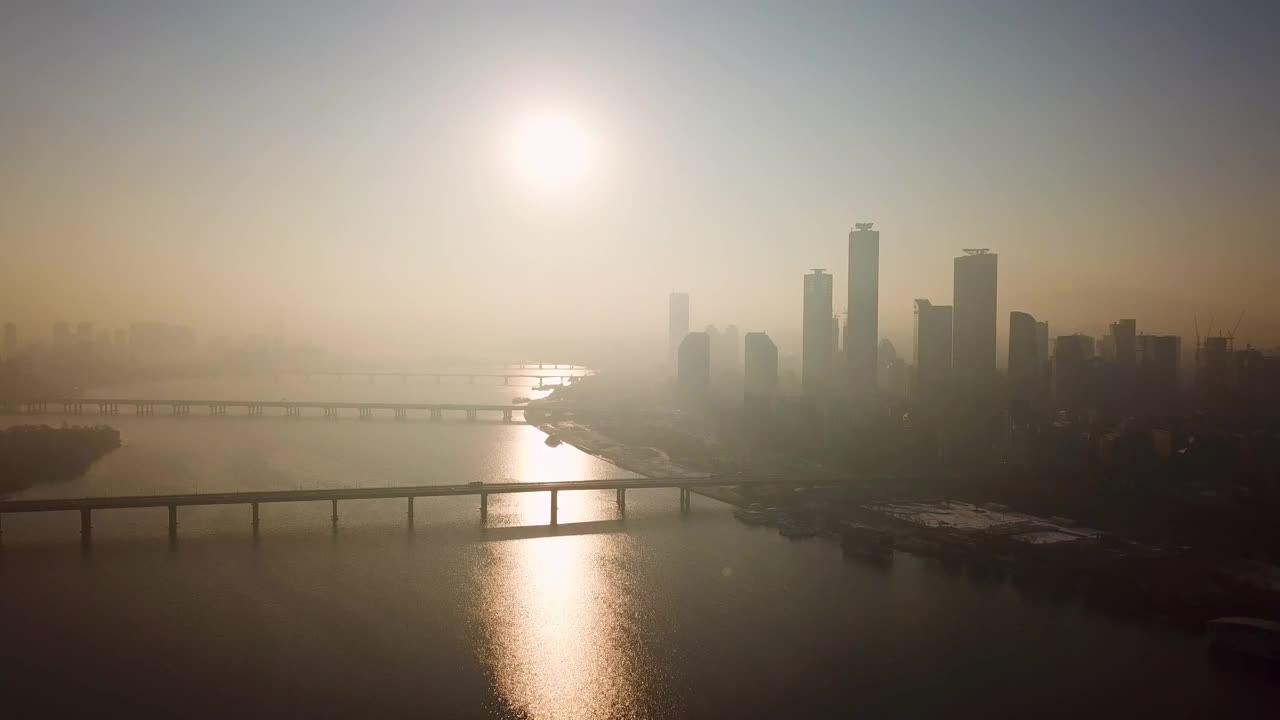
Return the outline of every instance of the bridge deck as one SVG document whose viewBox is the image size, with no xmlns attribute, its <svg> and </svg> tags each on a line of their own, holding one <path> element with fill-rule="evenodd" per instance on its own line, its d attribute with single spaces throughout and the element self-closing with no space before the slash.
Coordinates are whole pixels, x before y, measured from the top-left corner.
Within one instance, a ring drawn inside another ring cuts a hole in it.
<svg viewBox="0 0 1280 720">
<path fill-rule="evenodd" d="M 480 404 L 464 403 L 411 403 L 308 401 L 224 399 L 152 399 L 130 398 L 95 398 L 51 399 L 14 403 L 19 406 L 42 405 L 106 405 L 215 406 L 280 408 L 319 408 L 358 409 L 362 408 L 420 410 L 463 410 L 496 411 L 523 410 L 525 405 Z"/>
<path fill-rule="evenodd" d="M 503 494 L 554 491 L 647 489 L 652 488 L 680 488 L 684 490 L 702 487 L 737 486 L 806 485 L 810 483 L 774 479 L 747 479 L 718 476 L 695 476 L 541 482 L 517 482 L 416 486 L 321 489 L 161 495 L 115 496 L 0 501 L 0 514 L 85 510 L 321 501 Z"/>
</svg>

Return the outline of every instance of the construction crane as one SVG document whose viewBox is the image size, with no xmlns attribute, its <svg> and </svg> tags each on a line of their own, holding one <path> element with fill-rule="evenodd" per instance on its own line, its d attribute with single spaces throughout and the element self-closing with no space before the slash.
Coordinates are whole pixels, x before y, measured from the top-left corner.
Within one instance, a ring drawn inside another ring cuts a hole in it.
<svg viewBox="0 0 1280 720">
<path fill-rule="evenodd" d="M 1230 351 L 1234 352 L 1234 341 L 1236 333 L 1241 323 L 1246 311 L 1242 309 L 1235 324 L 1230 333 L 1226 335 L 1229 342 Z"/>
</svg>

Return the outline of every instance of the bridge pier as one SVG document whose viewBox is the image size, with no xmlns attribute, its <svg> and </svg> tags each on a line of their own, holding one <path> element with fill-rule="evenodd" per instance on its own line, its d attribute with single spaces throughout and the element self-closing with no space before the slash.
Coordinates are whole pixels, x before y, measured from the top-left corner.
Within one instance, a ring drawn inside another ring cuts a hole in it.
<svg viewBox="0 0 1280 720">
<path fill-rule="evenodd" d="M 512 422 L 512 418 L 513 414 L 511 410 L 503 410 L 503 421 L 508 423 Z"/>
<path fill-rule="evenodd" d="M 359 407 L 359 416 L 363 419 L 371 417 L 372 413 L 372 408 L 366 407 Z"/>
<path fill-rule="evenodd" d="M 332 512 L 331 521 L 333 526 L 336 527 L 338 523 L 339 518 L 338 513 L 338 501 L 335 499 L 331 501 L 332 505 Z"/>
<path fill-rule="evenodd" d="M 328 419 L 336 419 L 338 416 L 336 407 L 327 406 L 323 408 L 324 417 Z"/>
<path fill-rule="evenodd" d="M 177 534 L 177 505 L 168 505 L 168 533 L 171 541 L 176 540 Z"/>
<path fill-rule="evenodd" d="M 626 507 L 626 488 L 618 488 L 616 491 L 616 501 L 620 514 L 625 517 Z"/>
<path fill-rule="evenodd" d="M 480 496 L 481 503 L 480 507 L 481 517 L 481 523 L 483 524 L 487 523 L 488 505 L 488 493 L 481 493 Z"/>
<path fill-rule="evenodd" d="M 474 421 L 477 416 L 477 411 L 474 409 L 466 409 L 466 419 L 469 421 Z"/>
<path fill-rule="evenodd" d="M 255 502 L 251 503 L 252 511 L 252 526 L 256 532 L 260 524 L 259 507 L 259 503 Z"/>
<path fill-rule="evenodd" d="M 92 533 L 91 510 L 86 508 L 80 510 L 81 520 L 81 527 L 80 531 L 82 543 L 86 544 L 91 541 Z"/>
<path fill-rule="evenodd" d="M 550 493 L 551 498 L 550 505 L 550 524 L 554 526 L 558 525 L 558 490 L 551 490 Z"/>
<path fill-rule="evenodd" d="M 398 420 L 404 420 L 407 416 L 407 412 L 405 408 L 395 408 L 395 418 Z"/>
<path fill-rule="evenodd" d="M 689 511 L 691 507 L 691 490 L 687 487 L 680 487 L 680 509 L 683 513 Z"/>
<path fill-rule="evenodd" d="M 438 408 L 430 408 L 430 420 L 440 420 L 442 416 L 442 410 Z"/>
<path fill-rule="evenodd" d="M 410 495 L 407 499 L 407 513 L 408 525 L 411 529 L 414 524 L 414 496 Z"/>
</svg>

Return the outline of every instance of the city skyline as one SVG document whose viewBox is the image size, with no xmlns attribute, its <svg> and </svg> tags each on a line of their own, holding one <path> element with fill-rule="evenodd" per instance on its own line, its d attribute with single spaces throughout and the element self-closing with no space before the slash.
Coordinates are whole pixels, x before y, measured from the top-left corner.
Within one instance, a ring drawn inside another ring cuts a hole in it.
<svg viewBox="0 0 1280 720">
<path fill-rule="evenodd" d="M 998 316 L 1024 309 L 1062 331 L 1101 335 L 1114 317 L 1139 317 L 1142 331 L 1193 337 L 1193 319 L 1248 317 L 1239 337 L 1259 347 L 1280 346 L 1280 313 L 1268 299 L 1270 269 L 1280 264 L 1272 234 L 1280 212 L 1264 189 L 1277 186 L 1280 104 L 1269 90 L 1277 57 L 1264 23 L 1248 14 L 1177 3 L 1157 15 L 1133 5 L 1102 12 L 1000 5 L 1002 22 L 983 9 L 946 6 L 927 13 L 888 3 L 818 8 L 801 16 L 779 5 L 724 21 L 723 5 L 639 10 L 626 20 L 570 7 L 499 17 L 387 5 L 309 13 L 299 34 L 295 21 L 227 3 L 195 15 L 179 5 L 146 7 L 150 25 L 132 23 L 138 4 L 117 0 L 82 18 L 66 4 L 27 4 L 0 25 L 0 123 L 6 163 L 0 169 L 0 227 L 9 256 L 0 269 L 0 309 L 19 326 L 45 328 L 60 319 L 83 318 L 100 326 L 147 318 L 199 327 L 212 336 L 249 332 L 315 342 L 409 343 L 403 332 L 498 350 L 523 342 L 582 344 L 565 327 L 584 325 L 612 334 L 586 349 L 640 348 L 661 332 L 651 316 L 627 318 L 629 308 L 650 306 L 653 289 L 678 287 L 699 297 L 698 315 L 771 331 L 782 348 L 802 309 L 790 278 L 810 267 L 845 268 L 848 225 L 865 217 L 889 234 L 880 256 L 880 336 L 909 349 L 914 297 L 948 298 L 953 288 L 947 258 L 963 247 L 991 247 L 1003 256 Z M 594 139 L 594 160 L 582 182 L 559 193 L 530 192 L 506 172 L 506 138 L 526 113 L 548 106 L 573 114 Z M 464 314 L 436 312 L 461 296 L 473 297 Z M 1040 50 L 1014 65 L 1006 59 L 1029 44 Z M 997 357 L 1005 357 L 1008 329 L 999 323 Z M 592 303 L 564 303 L 557 293 L 593 297 Z M 840 271 L 834 297 L 847 298 L 847 277 Z M 478 272 L 502 280 L 480 291 Z"/>
</svg>

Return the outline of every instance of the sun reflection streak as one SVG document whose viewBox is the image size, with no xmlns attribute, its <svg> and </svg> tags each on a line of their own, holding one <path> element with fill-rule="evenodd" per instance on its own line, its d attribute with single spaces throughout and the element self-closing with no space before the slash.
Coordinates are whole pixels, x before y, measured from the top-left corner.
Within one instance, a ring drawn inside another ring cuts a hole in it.
<svg viewBox="0 0 1280 720">
<path fill-rule="evenodd" d="M 492 543 L 493 560 L 482 568 L 484 644 L 484 660 L 492 667 L 497 689 L 508 710 L 535 718 L 642 718 L 653 663 L 644 661 L 643 643 L 637 641 L 637 616 L 645 611 L 625 590 L 626 536 L 620 534 L 564 535 Z M 521 455 L 520 480 L 531 482 L 575 478 L 587 456 L 576 452 L 558 452 L 542 444 L 540 433 L 531 435 Z M 503 514 L 514 525 L 546 524 L 549 518 L 549 499 L 546 493 L 509 494 L 510 504 Z M 588 519 L 590 493 L 561 492 L 559 521 Z"/>
</svg>

